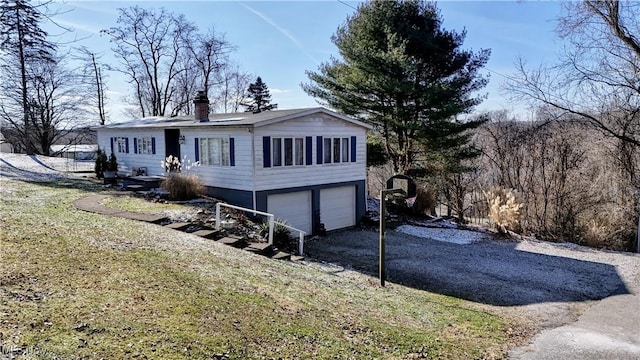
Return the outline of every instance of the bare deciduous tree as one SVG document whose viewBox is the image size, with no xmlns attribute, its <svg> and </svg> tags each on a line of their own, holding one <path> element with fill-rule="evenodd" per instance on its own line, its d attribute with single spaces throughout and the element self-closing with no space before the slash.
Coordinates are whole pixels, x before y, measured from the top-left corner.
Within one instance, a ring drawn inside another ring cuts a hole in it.
<svg viewBox="0 0 640 360">
<path fill-rule="evenodd" d="M 20 134 L 18 140 L 27 153 L 33 153 L 32 136 L 29 121 L 30 105 L 29 94 L 30 96 L 28 67 L 30 62 L 51 61 L 56 46 L 47 39 L 47 33 L 40 28 L 40 23 L 44 15 L 40 12 L 39 8 L 24 0 L 3 0 L 0 4 L 0 51 L 4 52 L 0 64 L 5 75 L 3 81 L 10 81 L 13 85 L 2 84 L 2 95 L 6 100 L 0 104 L 0 114 L 5 121 L 9 121 L 15 124 L 14 130 Z"/>
<path fill-rule="evenodd" d="M 636 146 L 640 146 L 640 57 L 640 3 L 629 1 L 587 1 L 577 2 L 563 2 L 564 14 L 558 21 L 557 34 L 566 41 L 565 52 L 557 65 L 530 68 L 521 60 L 518 65 L 517 73 L 513 80 L 505 84 L 506 89 L 518 99 L 531 100 L 538 104 L 542 103 L 581 118 L 607 135 L 612 136 Z"/>
<path fill-rule="evenodd" d="M 242 111 L 241 104 L 247 100 L 247 89 L 252 80 L 253 76 L 247 73 L 242 71 L 238 65 L 228 64 L 222 68 L 217 81 L 220 85 L 212 89 L 212 106 L 217 112 L 228 113 L 234 113 Z"/>
<path fill-rule="evenodd" d="M 170 113 L 168 106 L 174 98 L 176 78 L 186 69 L 178 61 L 186 53 L 185 34 L 193 33 L 195 26 L 181 15 L 176 15 L 165 10 L 144 9 L 137 6 L 119 9 L 120 13 L 117 21 L 119 26 L 101 31 L 110 37 L 114 45 L 113 50 L 120 60 L 120 66 L 116 69 L 126 75 L 135 88 L 135 97 L 141 116 L 163 116 Z"/>
<path fill-rule="evenodd" d="M 100 62 L 101 55 L 95 53 L 85 47 L 78 48 L 78 59 L 84 63 L 83 72 L 84 77 L 90 91 L 85 96 L 91 112 L 97 116 L 99 125 L 105 125 L 108 115 L 106 109 L 106 98 L 105 93 L 107 89 L 106 86 L 106 75 L 104 71 L 106 66 Z"/>
</svg>

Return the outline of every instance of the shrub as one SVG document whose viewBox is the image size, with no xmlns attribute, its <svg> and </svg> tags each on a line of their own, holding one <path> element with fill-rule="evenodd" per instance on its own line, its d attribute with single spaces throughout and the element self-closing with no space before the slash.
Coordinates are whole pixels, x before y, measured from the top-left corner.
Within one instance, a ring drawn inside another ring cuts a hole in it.
<svg viewBox="0 0 640 360">
<path fill-rule="evenodd" d="M 172 200 L 188 200 L 200 197 L 204 191 L 204 186 L 200 178 L 194 174 L 188 174 L 176 172 L 172 172 L 166 176 L 161 185 L 164 189 L 168 191 L 169 197 Z"/>
<path fill-rule="evenodd" d="M 104 151 L 99 148 L 98 147 L 95 163 L 94 169 L 96 176 L 98 179 L 102 179 L 104 177 L 104 173 L 107 169 L 107 165 L 108 159 L 105 151 Z"/>
<path fill-rule="evenodd" d="M 428 189 L 420 186 L 416 190 L 416 197 L 412 208 L 415 215 L 423 216 L 432 214 L 433 209 L 435 209 L 437 203 L 435 195 L 432 189 Z"/>
<path fill-rule="evenodd" d="M 108 161 L 106 165 L 106 171 L 118 171 L 118 166 L 117 159 L 114 153 L 112 152 L 109 157 Z"/>
<path fill-rule="evenodd" d="M 495 226 L 499 233 L 506 234 L 508 230 L 516 231 L 519 223 L 520 211 L 523 206 L 523 203 L 518 202 L 512 190 L 508 190 L 498 188 L 485 193 L 487 199 L 489 210 L 489 219 Z"/>
<path fill-rule="evenodd" d="M 274 219 L 277 224 L 274 224 L 273 235 L 273 243 L 275 247 L 282 249 L 286 249 L 290 247 L 293 239 L 290 230 L 287 228 L 277 223 L 286 224 L 287 224 L 285 220 L 281 219 Z M 270 222 L 266 221 L 260 224 L 260 235 L 265 238 L 268 238 L 269 227 L 269 223 Z"/>
</svg>

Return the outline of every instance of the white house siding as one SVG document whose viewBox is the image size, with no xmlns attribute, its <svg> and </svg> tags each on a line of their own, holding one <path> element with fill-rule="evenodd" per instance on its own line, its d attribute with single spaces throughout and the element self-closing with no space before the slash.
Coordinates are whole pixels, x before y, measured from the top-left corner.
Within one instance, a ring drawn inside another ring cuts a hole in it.
<svg viewBox="0 0 640 360">
<path fill-rule="evenodd" d="M 303 118 L 257 127 L 255 131 L 254 145 L 255 153 L 255 187 L 257 191 L 286 188 L 304 187 L 323 184 L 339 183 L 366 179 L 366 129 L 351 123 L 322 114 L 315 114 Z M 312 165 L 268 167 L 263 166 L 263 136 L 272 138 L 285 137 L 311 137 L 312 143 Z M 349 138 L 356 136 L 356 162 L 317 164 L 317 136 Z"/>
<path fill-rule="evenodd" d="M 185 143 L 181 147 L 181 154 L 193 162 L 195 159 L 195 138 L 206 138 L 225 137 L 234 138 L 234 158 L 235 162 L 234 166 L 220 166 L 204 165 L 194 168 L 193 171 L 200 175 L 204 185 L 214 187 L 249 191 L 253 191 L 252 141 L 252 135 L 248 128 L 225 128 L 221 127 L 217 128 L 198 127 L 196 128 L 185 128 L 181 129 L 181 135 L 185 135 Z"/>
<path fill-rule="evenodd" d="M 161 162 L 165 159 L 164 134 L 164 129 L 100 129 L 97 135 L 99 148 L 106 151 L 108 157 L 111 152 L 111 137 L 124 137 L 129 139 L 129 153 L 119 153 L 114 148 L 114 153 L 117 159 L 120 170 L 130 170 L 134 167 L 147 167 L 147 175 L 160 175 L 164 172 L 161 166 Z M 156 150 L 156 154 L 136 154 L 134 150 L 134 138 L 139 138 L 142 137 L 150 137 L 155 138 Z"/>
</svg>

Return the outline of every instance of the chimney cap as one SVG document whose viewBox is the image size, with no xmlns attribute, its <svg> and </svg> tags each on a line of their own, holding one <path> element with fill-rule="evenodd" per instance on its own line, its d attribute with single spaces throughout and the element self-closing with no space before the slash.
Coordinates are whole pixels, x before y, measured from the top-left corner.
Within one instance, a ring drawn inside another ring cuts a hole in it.
<svg viewBox="0 0 640 360">
<path fill-rule="evenodd" d="M 196 96 L 193 101 L 195 103 L 193 104 L 200 103 L 209 103 L 209 100 L 205 91 L 198 91 Z"/>
</svg>

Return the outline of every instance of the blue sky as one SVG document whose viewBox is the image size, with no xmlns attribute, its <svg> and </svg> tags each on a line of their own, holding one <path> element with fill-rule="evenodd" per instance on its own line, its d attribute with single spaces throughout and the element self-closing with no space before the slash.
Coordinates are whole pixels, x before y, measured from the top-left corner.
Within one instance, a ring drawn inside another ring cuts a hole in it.
<svg viewBox="0 0 640 360">
<path fill-rule="evenodd" d="M 183 14 L 203 31 L 212 26 L 237 48 L 231 56 L 245 71 L 262 78 L 270 88 L 273 101 L 282 109 L 318 106 L 317 102 L 301 90 L 300 83 L 307 82 L 306 70 L 316 70 L 319 64 L 338 54 L 330 39 L 335 31 L 357 7 L 358 1 L 299 1 L 60 1 L 55 4 L 60 10 L 72 10 L 54 17 L 59 24 L 75 29 L 77 38 L 83 38 L 80 43 L 95 52 L 104 53 L 103 61 L 116 62 L 111 53 L 108 38 L 99 35 L 99 31 L 117 25 L 118 8 L 136 4 L 142 7 L 163 7 L 172 12 Z M 561 44 L 554 32 L 555 24 L 554 19 L 559 16 L 560 2 L 526 1 L 449 1 L 437 2 L 444 20 L 444 28 L 468 32 L 464 48 L 476 50 L 487 47 L 493 52 L 485 70 L 491 76 L 489 85 L 481 93 L 489 96 L 479 107 L 478 111 L 503 109 L 521 111 L 521 105 L 510 103 L 500 91 L 500 86 L 504 79 L 501 75 L 513 74 L 515 61 L 520 56 L 532 65 L 554 61 Z M 118 73 L 111 73 L 108 81 L 111 121 L 121 121 L 123 116 L 121 98 L 131 90 Z M 43 26 L 52 34 L 62 32 L 51 26 Z"/>
</svg>

